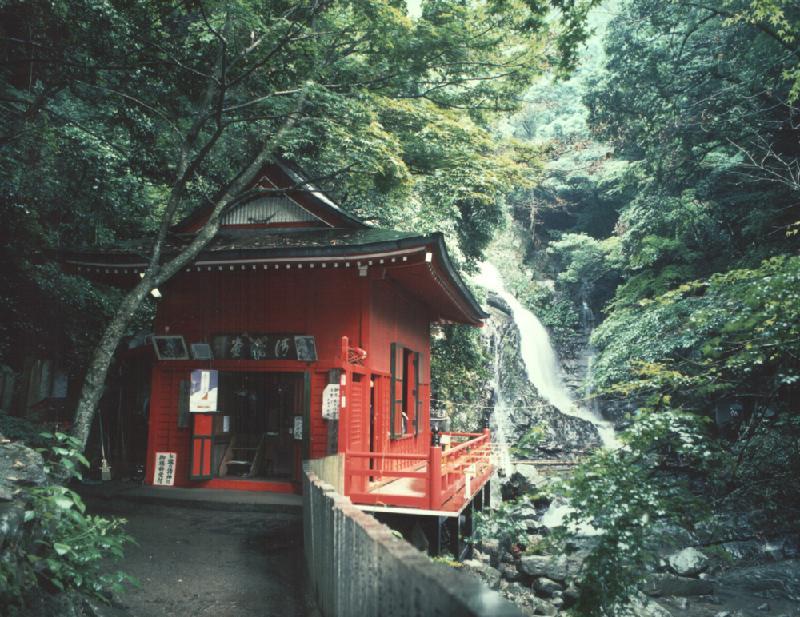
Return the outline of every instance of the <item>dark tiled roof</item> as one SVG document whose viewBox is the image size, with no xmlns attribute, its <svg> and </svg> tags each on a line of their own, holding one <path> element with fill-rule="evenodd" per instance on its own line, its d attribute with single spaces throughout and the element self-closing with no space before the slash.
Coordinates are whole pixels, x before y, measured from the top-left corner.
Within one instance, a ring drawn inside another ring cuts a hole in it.
<svg viewBox="0 0 800 617">
<path fill-rule="evenodd" d="M 349 229 L 275 229 L 221 229 L 202 251 L 200 256 L 208 256 L 212 254 L 235 252 L 266 252 L 277 255 L 316 255 L 327 254 L 337 247 L 342 249 L 367 247 L 411 239 L 430 240 L 430 236 L 377 228 Z M 153 239 L 135 239 L 119 242 L 112 246 L 69 250 L 64 251 L 65 256 L 99 257 L 126 256 L 132 258 L 149 256 Z M 174 234 L 169 237 L 163 251 L 165 258 L 178 253 L 192 241 L 193 234 Z"/>
<path fill-rule="evenodd" d="M 231 260 L 270 259 L 358 257 L 396 251 L 417 250 L 427 247 L 436 253 L 448 277 L 474 316 L 473 321 L 479 321 L 485 314 L 461 278 L 448 255 L 442 234 L 436 233 L 428 235 L 375 228 L 347 229 L 265 229 L 222 229 L 197 257 L 195 262 L 225 262 Z M 128 242 L 121 242 L 112 247 L 65 251 L 60 255 L 63 261 L 79 266 L 132 268 L 145 265 L 150 253 L 150 241 L 133 240 Z M 193 239 L 193 234 L 175 234 L 170 236 L 162 254 L 164 262 L 180 251 Z"/>
</svg>

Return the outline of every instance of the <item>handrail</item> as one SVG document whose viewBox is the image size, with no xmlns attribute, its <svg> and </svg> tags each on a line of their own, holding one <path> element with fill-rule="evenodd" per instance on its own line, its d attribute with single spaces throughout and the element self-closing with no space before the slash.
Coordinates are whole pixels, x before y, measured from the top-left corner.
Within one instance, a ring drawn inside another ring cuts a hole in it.
<svg viewBox="0 0 800 617">
<path fill-rule="evenodd" d="M 348 451 L 346 454 L 347 457 L 358 458 L 367 458 L 405 460 L 417 460 L 424 461 L 428 460 L 428 456 L 424 454 L 396 453 L 373 452 L 361 451 Z"/>
<path fill-rule="evenodd" d="M 479 445 L 486 441 L 487 436 L 482 434 L 474 440 L 467 441 L 456 446 L 449 448 L 443 453 L 443 457 L 447 458 L 457 453 L 459 453 L 463 450 L 469 450 L 469 449 Z"/>
<path fill-rule="evenodd" d="M 345 455 L 345 492 L 356 503 L 422 508 L 433 510 L 461 508 L 474 491 L 474 487 L 484 484 L 492 472 L 490 435 L 487 429 L 480 433 L 455 432 L 446 434 L 467 439 L 445 450 L 438 446 L 431 446 L 426 454 L 414 453 L 396 453 L 361 451 L 348 451 Z"/>
</svg>

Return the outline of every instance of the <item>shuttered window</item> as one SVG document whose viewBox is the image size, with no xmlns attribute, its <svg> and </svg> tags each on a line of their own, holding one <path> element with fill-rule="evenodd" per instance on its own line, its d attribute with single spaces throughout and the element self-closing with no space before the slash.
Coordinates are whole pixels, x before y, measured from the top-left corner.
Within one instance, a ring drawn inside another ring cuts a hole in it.
<svg viewBox="0 0 800 617">
<path fill-rule="evenodd" d="M 411 434 L 417 435 L 419 431 L 419 411 L 421 403 L 419 395 L 419 383 L 421 356 L 419 352 L 412 350 L 397 343 L 391 343 L 390 356 L 391 385 L 390 416 L 391 438 L 397 438 Z"/>
</svg>

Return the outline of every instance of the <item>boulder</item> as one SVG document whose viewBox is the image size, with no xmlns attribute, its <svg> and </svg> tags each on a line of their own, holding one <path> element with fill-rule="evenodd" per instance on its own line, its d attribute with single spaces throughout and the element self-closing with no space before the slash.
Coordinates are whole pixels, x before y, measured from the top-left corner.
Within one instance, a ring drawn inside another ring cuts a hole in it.
<svg viewBox="0 0 800 617">
<path fill-rule="evenodd" d="M 619 612 L 620 617 L 671 617 L 671 613 L 666 609 L 640 595 L 637 595 L 632 598 L 627 606 Z"/>
<path fill-rule="evenodd" d="M 662 521 L 658 521 L 653 525 L 652 532 L 651 548 L 655 549 L 659 554 L 665 557 L 685 547 L 697 544 L 697 537 L 685 528 Z"/>
<path fill-rule="evenodd" d="M 701 544 L 709 544 L 752 539 L 756 534 L 750 518 L 750 513 L 739 512 L 737 513 L 720 514 L 698 524 L 696 528 L 696 536 Z"/>
<path fill-rule="evenodd" d="M 47 481 L 42 455 L 19 442 L 8 442 L 0 445 L 0 486 L 12 492 L 20 485 L 35 486 L 43 485 Z"/>
<path fill-rule="evenodd" d="M 533 533 L 527 534 L 526 546 L 530 549 L 538 546 L 542 542 L 545 540 L 545 536 L 539 534 Z"/>
<path fill-rule="evenodd" d="M 502 576 L 507 580 L 514 582 L 520 580 L 521 576 L 515 565 L 511 564 L 501 564 L 498 569 Z"/>
<path fill-rule="evenodd" d="M 518 474 L 524 477 L 530 487 L 534 487 L 543 484 L 546 479 L 539 472 L 534 464 L 515 464 L 514 467 L 515 474 Z"/>
<path fill-rule="evenodd" d="M 487 554 L 473 547 L 472 554 L 472 558 L 485 564 L 490 564 L 490 556 Z"/>
<path fill-rule="evenodd" d="M 561 555 L 557 556 L 551 555 L 523 555 L 519 561 L 519 570 L 530 576 L 537 577 L 545 577 L 557 581 L 565 581 L 570 571 L 568 560 L 566 556 Z"/>
<path fill-rule="evenodd" d="M 470 559 L 463 562 L 464 567 L 478 575 L 490 588 L 495 589 L 499 587 L 501 580 L 501 574 L 498 570 L 475 559 Z"/>
<path fill-rule="evenodd" d="M 562 594 L 562 597 L 564 601 L 564 607 L 569 608 L 578 602 L 580 593 L 574 583 L 570 583 L 565 589 Z"/>
<path fill-rule="evenodd" d="M 724 587 L 737 589 L 739 592 L 771 597 L 794 600 L 800 596 L 800 560 L 785 560 L 780 562 L 771 562 L 749 567 L 732 569 L 722 573 L 718 576 L 719 584 Z"/>
<path fill-rule="evenodd" d="M 534 579 L 532 587 L 537 594 L 538 595 L 549 598 L 553 596 L 556 592 L 561 593 L 564 589 L 563 585 L 551 579 L 544 577 Z"/>
<path fill-rule="evenodd" d="M 666 559 L 671 570 L 678 575 L 687 577 L 696 576 L 707 569 L 708 565 L 708 557 L 694 547 L 689 547 L 671 555 Z"/>
<path fill-rule="evenodd" d="M 509 501 L 517 499 L 526 495 L 535 487 L 530 483 L 526 477 L 517 471 L 515 471 L 510 477 L 508 481 L 502 484 L 501 489 L 502 501 Z"/>
<path fill-rule="evenodd" d="M 745 540 L 741 541 L 735 541 L 727 542 L 717 545 L 723 550 L 732 558 L 737 561 L 754 560 L 760 557 L 762 552 L 762 543 L 755 540 Z"/>
<path fill-rule="evenodd" d="M 499 562 L 500 541 L 495 538 L 489 538 L 481 541 L 480 545 L 481 551 L 489 556 L 491 565 L 496 567 Z"/>
<path fill-rule="evenodd" d="M 0 435 L 4 443 L 0 443 L 0 491 L 8 498 L 0 502 L 0 551 L 7 545 L 14 544 L 23 535 L 24 512 L 27 508 L 26 504 L 20 495 L 19 489 L 28 486 L 40 486 L 46 483 L 47 479 L 44 469 L 44 464 L 41 454 L 20 443 L 7 441 Z"/>
<path fill-rule="evenodd" d="M 711 595 L 714 590 L 714 584 L 709 580 L 701 580 L 693 578 L 688 578 L 666 573 L 657 573 L 649 576 L 646 581 L 644 587 L 644 591 L 647 595 L 656 597 L 663 596 L 678 596 L 683 597 L 705 595 Z"/>
<path fill-rule="evenodd" d="M 537 518 L 537 511 L 533 504 L 526 502 L 520 504 L 515 510 L 515 514 L 518 519 L 528 520 Z"/>
<path fill-rule="evenodd" d="M 551 603 L 535 596 L 532 596 L 530 601 L 532 606 L 534 615 L 554 616 L 558 613 L 558 609 Z"/>
</svg>

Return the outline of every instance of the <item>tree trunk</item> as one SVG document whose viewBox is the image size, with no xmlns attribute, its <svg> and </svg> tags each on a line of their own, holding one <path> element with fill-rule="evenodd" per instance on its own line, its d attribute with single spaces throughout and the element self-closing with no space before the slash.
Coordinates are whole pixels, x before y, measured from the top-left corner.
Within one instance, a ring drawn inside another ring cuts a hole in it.
<svg viewBox="0 0 800 617">
<path fill-rule="evenodd" d="M 206 222 L 183 252 L 161 264 L 162 252 L 173 217 L 184 194 L 185 187 L 197 166 L 202 162 L 213 147 L 222 131 L 219 125 L 216 132 L 191 160 L 184 150 L 177 181 L 174 186 L 153 245 L 149 263 L 142 279 L 125 297 L 106 328 L 94 352 L 85 377 L 75 415 L 71 434 L 79 441 L 81 449 L 85 450 L 95 412 L 103 392 L 106 378 L 117 347 L 130 321 L 151 289 L 167 281 L 195 258 L 217 233 L 221 215 L 252 182 L 272 155 L 282 136 L 294 126 L 305 105 L 306 91 L 303 86 L 297 101 L 294 115 L 289 115 L 273 137 L 265 141 L 259 151 L 245 167 L 221 192 L 216 199 L 214 207 Z M 195 124 L 184 144 L 186 150 L 196 141 L 194 132 L 201 125 Z M 209 86 L 208 105 L 213 105 L 214 81 Z"/>
<path fill-rule="evenodd" d="M 71 434 L 80 441 L 81 450 L 85 449 L 95 411 L 102 395 L 108 371 L 113 359 L 117 347 L 125 332 L 127 326 L 133 316 L 150 290 L 147 276 L 133 289 L 125 297 L 107 326 L 94 352 L 84 380 L 79 401 L 76 410 Z"/>
<path fill-rule="evenodd" d="M 107 374 L 117 347 L 129 323 L 151 289 L 167 281 L 195 258 L 217 233 L 221 214 L 256 176 L 273 152 L 274 146 L 281 134 L 293 126 L 295 120 L 289 119 L 278 132 L 276 138 L 265 144 L 243 172 L 233 180 L 218 199 L 205 225 L 198 231 L 190 244 L 179 254 L 163 264 L 159 263 L 167 228 L 172 221 L 166 214 L 153 247 L 151 259 L 142 279 L 125 297 L 106 328 L 94 352 L 85 377 L 75 414 L 71 434 L 80 441 L 81 449 L 85 450 L 95 412 L 103 392 Z M 301 97 L 299 109 L 304 102 Z"/>
</svg>

